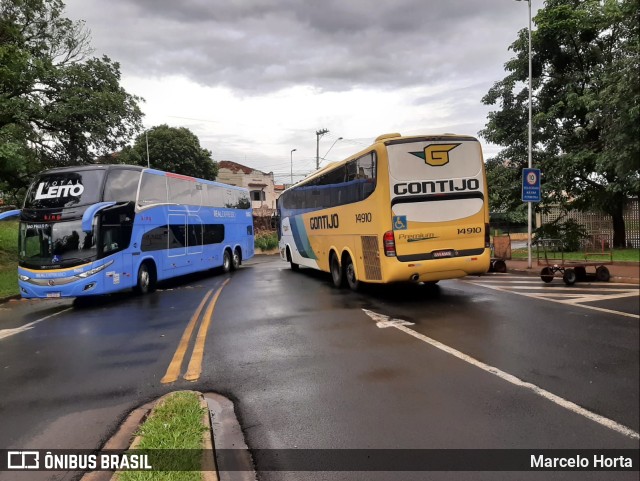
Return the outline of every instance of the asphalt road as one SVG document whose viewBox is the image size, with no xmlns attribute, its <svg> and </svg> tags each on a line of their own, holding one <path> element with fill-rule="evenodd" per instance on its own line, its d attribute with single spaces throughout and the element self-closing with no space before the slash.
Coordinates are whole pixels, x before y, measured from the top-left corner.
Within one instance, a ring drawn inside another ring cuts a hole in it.
<svg viewBox="0 0 640 481">
<path fill-rule="evenodd" d="M 399 449 L 453 449 L 638 448 L 638 441 L 628 435 L 639 431 L 638 286 L 596 284 L 544 286 L 540 279 L 503 275 L 442 282 L 435 288 L 410 285 L 368 288 L 358 293 L 331 288 L 329 276 L 306 269 L 294 273 L 276 257 L 258 257 L 231 275 L 196 276 L 179 280 L 146 297 L 121 294 L 79 306 L 69 301 L 25 301 L 0 305 L 0 448 L 99 448 L 132 409 L 169 391 L 183 389 L 219 392 L 233 401 L 250 449 Z M 206 340 L 201 374 L 195 382 L 185 381 L 186 358 L 176 381 L 161 384 L 190 319 L 203 297 L 221 288 Z M 260 473 L 260 479 L 512 479 L 515 473 L 359 473 L 270 471 Z M 517 473 L 517 479 L 602 479 L 601 473 Z M 637 473 L 617 473 L 615 479 L 637 479 Z M 261 460 L 258 452 L 255 460 L 259 471 Z"/>
</svg>

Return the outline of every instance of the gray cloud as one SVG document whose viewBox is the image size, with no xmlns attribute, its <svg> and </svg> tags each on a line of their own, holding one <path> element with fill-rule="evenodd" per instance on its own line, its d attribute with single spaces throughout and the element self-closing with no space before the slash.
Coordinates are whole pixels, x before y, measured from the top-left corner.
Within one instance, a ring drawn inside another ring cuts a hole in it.
<svg viewBox="0 0 640 481">
<path fill-rule="evenodd" d="M 526 25 L 526 10 L 521 4 L 508 0 L 489 0 L 478 2 L 455 0 L 444 2 L 417 0 L 369 1 L 361 0 L 326 0 L 321 2 L 292 0 L 245 0 L 241 1 L 171 0 L 69 0 L 67 11 L 72 19 L 85 19 L 91 31 L 97 54 L 105 53 L 121 63 L 123 71 L 138 76 L 182 75 L 202 85 L 221 85 L 249 94 L 261 94 L 300 84 L 311 85 L 321 90 L 341 91 L 364 86 L 383 89 L 392 89 L 467 78 L 473 83 L 500 70 L 507 57 L 506 47 L 515 39 L 517 31 Z"/>
</svg>

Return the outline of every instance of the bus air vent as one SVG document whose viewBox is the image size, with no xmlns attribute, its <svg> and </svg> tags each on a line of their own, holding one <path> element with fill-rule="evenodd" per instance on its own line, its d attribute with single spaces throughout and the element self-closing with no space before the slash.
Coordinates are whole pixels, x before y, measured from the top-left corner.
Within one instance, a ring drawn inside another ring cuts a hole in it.
<svg viewBox="0 0 640 481">
<path fill-rule="evenodd" d="M 377 142 L 385 140 L 394 138 L 401 137 L 401 134 L 399 133 L 386 133 L 388 134 L 383 134 L 378 136 L 375 140 L 375 142 Z"/>
<path fill-rule="evenodd" d="M 382 280 L 381 268 L 380 264 L 378 240 L 377 236 L 361 236 L 362 244 L 362 248 L 365 273 L 366 280 Z"/>
</svg>

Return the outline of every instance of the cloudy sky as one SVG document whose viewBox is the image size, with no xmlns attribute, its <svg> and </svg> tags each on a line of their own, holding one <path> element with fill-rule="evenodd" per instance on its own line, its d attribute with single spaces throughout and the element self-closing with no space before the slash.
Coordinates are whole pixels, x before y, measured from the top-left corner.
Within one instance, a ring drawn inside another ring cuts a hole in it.
<svg viewBox="0 0 640 481">
<path fill-rule="evenodd" d="M 190 128 L 217 160 L 232 160 L 267 172 L 273 171 L 278 181 L 289 182 L 292 148 L 294 182 L 315 169 L 316 131 L 325 128 L 330 131 L 320 139 L 321 165 L 341 159 L 366 147 L 379 134 L 393 132 L 406 134 L 450 132 L 475 135 L 485 126 L 488 109 L 480 100 L 494 82 L 504 77 L 503 65 L 513 54 L 507 49 L 528 21 L 527 3 L 508 0 L 136 0 L 66 0 L 68 18 L 84 21 L 91 32 L 94 56 L 105 54 L 121 64 L 122 84 L 128 92 L 143 97 L 146 128 L 163 123 Z M 499 149 L 483 142 L 487 159 Z M 533 15 L 543 0 L 533 0 Z"/>
</svg>

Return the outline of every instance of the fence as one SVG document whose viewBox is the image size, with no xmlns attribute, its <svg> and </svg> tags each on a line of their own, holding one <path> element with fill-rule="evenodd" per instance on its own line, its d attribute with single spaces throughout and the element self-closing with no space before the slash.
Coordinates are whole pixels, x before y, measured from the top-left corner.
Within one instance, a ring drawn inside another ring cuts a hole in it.
<svg viewBox="0 0 640 481">
<path fill-rule="evenodd" d="M 572 219 L 584 226 L 589 236 L 597 237 L 610 245 L 613 245 L 613 235 L 612 220 L 611 216 L 597 212 L 583 212 L 573 211 L 567 212 L 559 207 L 552 207 L 549 212 L 540 214 L 540 220 L 537 225 L 552 223 L 560 218 L 567 219 Z M 629 200 L 623 214 L 625 223 L 626 245 L 635 248 L 640 248 L 640 215 L 638 198 Z"/>
</svg>

